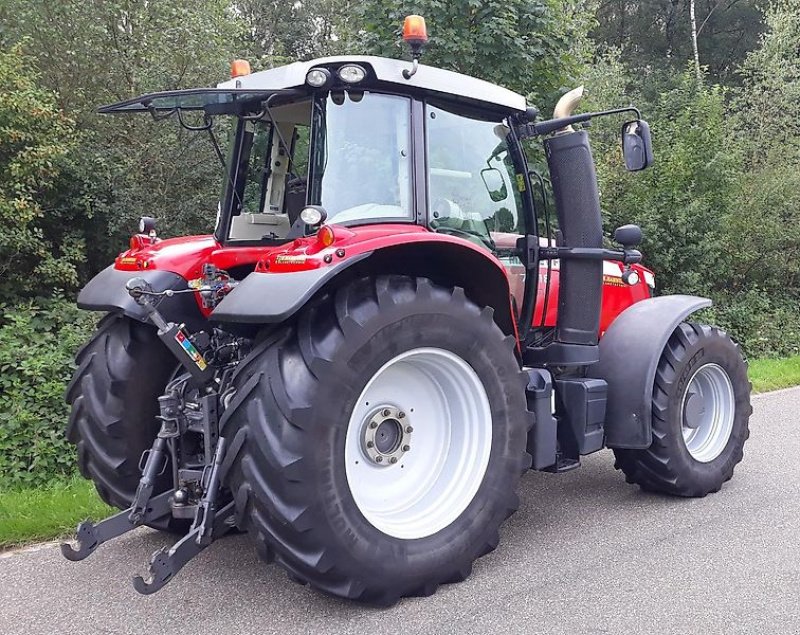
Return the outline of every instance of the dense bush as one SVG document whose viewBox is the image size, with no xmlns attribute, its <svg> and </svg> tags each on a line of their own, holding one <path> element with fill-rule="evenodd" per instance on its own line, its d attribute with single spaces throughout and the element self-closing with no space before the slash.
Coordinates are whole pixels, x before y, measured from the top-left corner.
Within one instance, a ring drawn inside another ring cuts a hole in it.
<svg viewBox="0 0 800 635">
<path fill-rule="evenodd" d="M 0 307 L 0 436 L 0 486 L 19 485 L 39 485 L 55 477 L 71 474 L 75 468 L 75 450 L 65 439 L 65 429 L 68 418 L 68 408 L 64 401 L 64 391 L 73 370 L 72 362 L 75 352 L 91 332 L 96 316 L 76 308 L 73 301 L 60 298 L 54 300 L 24 303 L 14 307 Z"/>
</svg>

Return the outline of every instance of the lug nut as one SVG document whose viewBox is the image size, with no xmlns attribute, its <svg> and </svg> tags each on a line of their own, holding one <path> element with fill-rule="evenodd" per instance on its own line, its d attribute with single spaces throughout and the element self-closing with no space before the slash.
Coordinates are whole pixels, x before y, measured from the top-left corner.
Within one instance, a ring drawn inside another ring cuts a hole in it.
<svg viewBox="0 0 800 635">
<path fill-rule="evenodd" d="M 408 426 L 405 428 L 405 432 L 410 434 L 411 433 L 413 432 L 413 428 L 412 426 Z"/>
<path fill-rule="evenodd" d="M 375 460 L 377 461 L 375 462 L 381 463 L 383 461 L 383 457 L 381 456 L 377 456 Z"/>
<path fill-rule="evenodd" d="M 401 419 L 405 417 L 405 413 L 401 411 L 401 412 L 398 413 L 398 418 Z"/>
<path fill-rule="evenodd" d="M 373 429 L 377 428 L 378 425 L 377 422 L 373 421 L 371 421 L 369 425 L 369 428 Z"/>
<path fill-rule="evenodd" d="M 397 463 L 397 458 L 395 457 L 391 457 L 390 459 L 390 463 L 393 464 Z"/>
<path fill-rule="evenodd" d="M 374 443 L 372 441 L 368 441 L 366 444 L 366 447 L 369 448 L 370 448 L 374 447 Z"/>
<path fill-rule="evenodd" d="M 410 451 L 410 445 L 404 445 L 402 448 L 403 451 L 406 452 Z"/>
<path fill-rule="evenodd" d="M 385 417 L 389 417 L 390 415 L 391 414 L 389 409 L 384 409 L 382 413 L 383 416 Z"/>
</svg>

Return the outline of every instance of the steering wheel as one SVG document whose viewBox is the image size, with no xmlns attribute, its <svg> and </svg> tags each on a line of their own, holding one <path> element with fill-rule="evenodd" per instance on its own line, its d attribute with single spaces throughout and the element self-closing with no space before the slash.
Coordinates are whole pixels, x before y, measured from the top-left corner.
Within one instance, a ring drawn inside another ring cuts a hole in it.
<svg viewBox="0 0 800 635">
<path fill-rule="evenodd" d="M 495 250 L 495 245 L 488 231 L 488 226 L 484 219 L 484 224 L 487 228 L 487 234 L 483 234 L 477 231 L 460 227 L 455 227 L 448 225 L 442 225 L 438 219 L 447 220 L 452 220 L 462 225 L 466 223 L 472 224 L 467 214 L 463 211 L 459 205 L 450 200 L 442 198 L 435 201 L 432 207 L 434 219 L 431 223 L 431 227 L 435 232 L 442 233 L 447 233 L 464 237 L 471 240 L 478 239 L 480 243 L 493 251 Z"/>
<path fill-rule="evenodd" d="M 451 234 L 471 239 L 477 238 L 485 246 L 495 252 L 496 247 L 494 242 L 490 236 L 484 236 L 478 232 L 446 226 L 439 226 L 433 229 L 437 233 L 442 233 Z"/>
</svg>

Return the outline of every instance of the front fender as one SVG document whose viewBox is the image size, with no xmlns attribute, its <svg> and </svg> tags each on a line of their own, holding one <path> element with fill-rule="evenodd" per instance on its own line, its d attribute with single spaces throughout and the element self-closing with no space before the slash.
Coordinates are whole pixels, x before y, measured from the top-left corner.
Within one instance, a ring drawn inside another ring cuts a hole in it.
<svg viewBox="0 0 800 635">
<path fill-rule="evenodd" d="M 121 312 L 128 317 L 144 322 L 149 322 L 145 310 L 128 294 L 125 285 L 130 279 L 140 277 L 147 281 L 155 291 L 163 291 L 168 289 L 176 291 L 189 289 L 186 280 L 178 274 L 164 270 L 130 271 L 116 269 L 112 264 L 92 278 L 78 295 L 77 304 L 81 309 L 100 311 Z M 197 304 L 194 293 L 181 293 L 170 297 L 165 297 L 158 303 L 158 309 L 167 320 L 185 324 L 192 330 L 200 330 L 207 322 Z"/>
<path fill-rule="evenodd" d="M 599 342 L 600 361 L 588 368 L 588 377 L 606 380 L 608 387 L 605 427 L 606 445 L 614 448 L 643 449 L 651 446 L 652 395 L 657 367 L 663 350 L 676 327 L 689 315 L 712 304 L 710 299 L 684 295 L 670 295 L 648 299 L 635 303 L 620 314 L 614 321 Z"/>
</svg>

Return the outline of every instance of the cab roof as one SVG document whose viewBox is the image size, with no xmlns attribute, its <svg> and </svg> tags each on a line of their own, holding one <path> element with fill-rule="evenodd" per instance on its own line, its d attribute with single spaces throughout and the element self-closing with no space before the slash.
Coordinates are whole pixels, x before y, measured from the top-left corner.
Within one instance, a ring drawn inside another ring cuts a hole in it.
<svg viewBox="0 0 800 635">
<path fill-rule="evenodd" d="M 237 103 L 263 100 L 276 93 L 313 90 L 306 84 L 306 74 L 313 68 L 326 68 L 335 76 L 336 70 L 344 64 L 357 64 L 366 70 L 366 79 L 356 84 L 347 85 L 339 82 L 338 88 L 370 90 L 383 88 L 387 90 L 433 97 L 446 101 L 461 103 L 470 106 L 509 113 L 526 111 L 526 100 L 523 96 L 504 88 L 470 76 L 426 65 L 419 65 L 417 72 L 407 80 L 402 72 L 411 68 L 411 62 L 374 56 L 336 56 L 294 63 L 234 78 L 220 83 L 214 88 L 195 88 L 151 93 L 98 108 L 99 113 L 170 112 L 177 110 L 212 110 L 217 113 L 232 111 Z"/>
<path fill-rule="evenodd" d="M 334 56 L 293 63 L 239 77 L 218 84 L 218 88 L 250 90 L 254 91 L 299 88 L 304 87 L 307 71 L 317 67 L 333 69 L 348 63 L 362 65 L 368 72 L 368 78 L 363 82 L 365 88 L 381 85 L 404 91 L 411 89 L 438 95 L 442 98 L 486 106 L 494 106 L 504 110 L 524 112 L 526 108 L 526 101 L 524 96 L 486 81 L 455 72 L 420 64 L 416 73 L 407 80 L 403 75 L 403 71 L 411 68 L 410 61 L 371 56 Z"/>
</svg>

